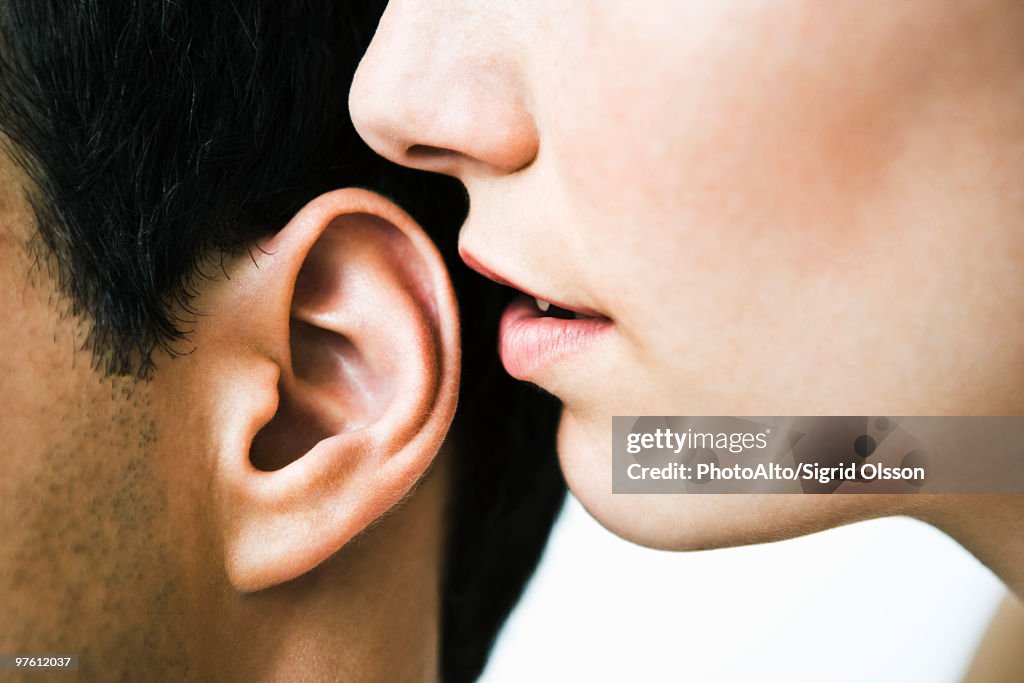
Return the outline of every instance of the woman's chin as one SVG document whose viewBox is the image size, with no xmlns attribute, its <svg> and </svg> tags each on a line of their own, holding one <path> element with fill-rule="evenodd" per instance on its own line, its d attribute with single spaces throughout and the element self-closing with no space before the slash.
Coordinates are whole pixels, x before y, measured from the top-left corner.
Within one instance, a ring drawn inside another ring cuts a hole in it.
<svg viewBox="0 0 1024 683">
<path fill-rule="evenodd" d="M 586 510 L 605 528 L 628 541 L 656 549 L 680 551 L 729 547 L 781 540 L 895 512 L 902 497 L 874 494 L 811 495 L 807 494 L 617 494 L 612 492 L 611 420 L 583 420 L 564 409 L 558 433 L 558 452 L 561 465 L 570 489 Z"/>
</svg>

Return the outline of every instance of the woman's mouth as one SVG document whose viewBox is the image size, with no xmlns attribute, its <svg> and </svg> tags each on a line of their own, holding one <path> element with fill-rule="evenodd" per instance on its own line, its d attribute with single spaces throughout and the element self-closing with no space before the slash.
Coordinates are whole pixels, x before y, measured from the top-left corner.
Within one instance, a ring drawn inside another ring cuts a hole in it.
<svg viewBox="0 0 1024 683">
<path fill-rule="evenodd" d="M 506 309 L 501 320 L 499 332 L 499 353 L 506 371 L 515 378 L 530 381 L 551 365 L 559 360 L 581 352 L 597 340 L 601 335 L 612 327 L 612 321 L 606 317 L 561 307 L 535 297 L 521 295 L 513 300 Z"/>
<path fill-rule="evenodd" d="M 519 380 L 532 381 L 545 370 L 559 360 L 582 352 L 613 327 L 612 319 L 585 306 L 552 301 L 535 296 L 484 264 L 468 251 L 460 248 L 460 254 L 468 266 L 497 283 L 517 290 L 519 294 L 506 308 L 499 324 L 499 354 L 506 371 Z"/>
</svg>

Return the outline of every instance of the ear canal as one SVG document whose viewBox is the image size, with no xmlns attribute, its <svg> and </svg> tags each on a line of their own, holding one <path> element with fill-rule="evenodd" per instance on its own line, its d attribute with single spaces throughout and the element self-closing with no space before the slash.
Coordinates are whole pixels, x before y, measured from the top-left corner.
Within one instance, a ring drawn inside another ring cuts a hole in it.
<svg viewBox="0 0 1024 683">
<path fill-rule="evenodd" d="M 362 429 L 379 421 L 395 398 L 401 374 L 397 367 L 404 341 L 421 344 L 432 362 L 439 362 L 435 338 L 415 331 L 439 326 L 433 288 L 420 257 L 406 235 L 389 222 L 371 214 L 357 213 L 334 218 L 309 251 L 296 279 L 289 321 L 290 366 L 282 372 L 278 387 L 280 402 L 274 418 L 256 435 L 249 456 L 254 467 L 266 471 L 281 469 L 307 452 L 317 443 L 336 434 Z M 395 316 L 406 316 L 395 326 Z"/>
</svg>

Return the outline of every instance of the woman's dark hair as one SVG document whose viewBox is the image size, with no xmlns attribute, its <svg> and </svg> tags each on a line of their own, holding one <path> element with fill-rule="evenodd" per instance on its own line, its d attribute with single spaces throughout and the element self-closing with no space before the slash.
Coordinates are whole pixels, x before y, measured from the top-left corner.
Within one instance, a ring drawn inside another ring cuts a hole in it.
<svg viewBox="0 0 1024 683">
<path fill-rule="evenodd" d="M 147 377 L 155 348 L 188 351 L 187 318 L 201 263 L 212 254 L 248 249 L 257 238 L 278 230 L 299 207 L 325 190 L 345 186 L 366 186 L 395 197 L 434 234 L 449 262 L 462 308 L 465 345 L 462 409 L 456 423 L 457 448 L 443 592 L 442 671 L 445 681 L 471 681 L 479 675 L 497 632 L 536 565 L 565 492 L 553 453 L 557 406 L 550 397 L 506 377 L 497 366 L 494 337 L 504 293 L 468 272 L 454 257 L 454 237 L 465 212 L 465 194 L 456 182 L 395 167 L 374 156 L 353 131 L 346 107 L 350 78 L 383 10 L 383 2 L 334 2 L 326 0 L 4 0 L 0 5 L 0 128 L 4 150 L 24 169 L 38 229 L 32 250 L 56 280 L 72 313 L 90 324 L 87 344 L 101 373 Z"/>
</svg>

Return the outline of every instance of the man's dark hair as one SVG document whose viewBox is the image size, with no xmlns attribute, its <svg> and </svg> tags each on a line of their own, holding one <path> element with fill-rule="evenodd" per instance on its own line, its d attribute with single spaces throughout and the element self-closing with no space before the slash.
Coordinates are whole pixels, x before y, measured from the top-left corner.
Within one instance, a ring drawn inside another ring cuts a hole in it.
<svg viewBox="0 0 1024 683">
<path fill-rule="evenodd" d="M 106 0 L 7 0 L 0 5 L 0 128 L 4 150 L 24 169 L 37 227 L 32 250 L 54 277 L 72 313 L 89 324 L 88 346 L 101 373 L 148 376 L 156 348 L 187 352 L 192 296 L 208 258 L 251 248 L 256 239 L 278 230 L 299 207 L 323 191 L 344 186 L 366 186 L 397 198 L 440 242 L 459 294 L 465 341 L 462 411 L 456 422 L 458 449 L 449 519 L 442 617 L 442 673 L 446 681 L 469 681 L 478 677 L 497 632 L 536 565 L 565 492 L 554 455 L 554 432 L 558 408 L 551 398 L 502 374 L 494 354 L 496 322 L 505 294 L 456 263 L 453 238 L 465 212 L 465 194 L 455 181 L 399 169 L 376 157 L 357 137 L 346 110 L 351 75 L 383 9 L 383 2 L 337 2 L 326 0 L 157 0 L 125 2 Z"/>
</svg>

